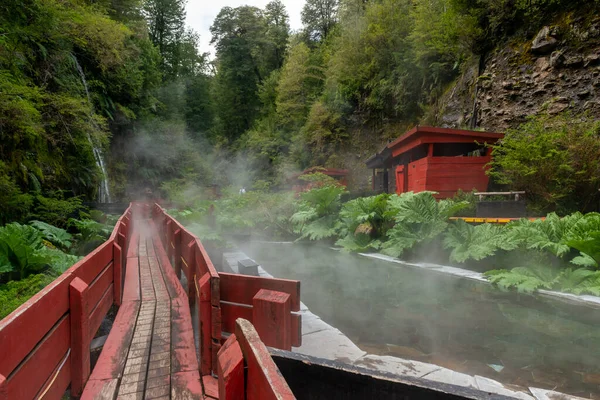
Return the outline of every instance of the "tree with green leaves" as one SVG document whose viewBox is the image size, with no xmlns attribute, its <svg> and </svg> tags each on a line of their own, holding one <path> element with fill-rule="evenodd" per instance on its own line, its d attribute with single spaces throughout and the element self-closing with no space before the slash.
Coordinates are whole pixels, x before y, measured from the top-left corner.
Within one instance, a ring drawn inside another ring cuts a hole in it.
<svg viewBox="0 0 600 400">
<path fill-rule="evenodd" d="M 335 26 L 338 20 L 338 14 L 339 0 L 307 0 L 304 6 L 301 14 L 302 22 L 307 35 L 311 40 L 318 41 L 324 40 Z"/>
</svg>

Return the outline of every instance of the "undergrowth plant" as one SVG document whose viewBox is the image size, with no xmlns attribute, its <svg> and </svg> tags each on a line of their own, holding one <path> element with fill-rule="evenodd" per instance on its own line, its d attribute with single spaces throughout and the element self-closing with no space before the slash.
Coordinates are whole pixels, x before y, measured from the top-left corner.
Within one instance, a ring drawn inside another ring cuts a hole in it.
<svg viewBox="0 0 600 400">
<path fill-rule="evenodd" d="M 448 228 L 449 218 L 470 205 L 465 201 L 455 201 L 448 199 L 437 201 L 433 192 L 424 191 L 417 193 L 409 192 L 403 193 L 399 196 L 394 195 L 389 200 L 389 207 L 394 216 L 395 225 L 388 231 L 388 240 L 382 245 L 383 253 L 395 257 L 399 257 L 407 250 L 412 249 L 417 243 L 429 242 L 437 238 Z"/>
<path fill-rule="evenodd" d="M 294 232 L 299 235 L 299 239 L 307 238 L 311 240 L 319 240 L 332 237 L 336 234 L 335 225 L 341 205 L 341 196 L 345 191 L 345 187 L 329 185 L 312 189 L 300 194 L 301 199 L 298 204 L 297 211 L 291 216 L 290 221 L 292 223 Z"/>
</svg>

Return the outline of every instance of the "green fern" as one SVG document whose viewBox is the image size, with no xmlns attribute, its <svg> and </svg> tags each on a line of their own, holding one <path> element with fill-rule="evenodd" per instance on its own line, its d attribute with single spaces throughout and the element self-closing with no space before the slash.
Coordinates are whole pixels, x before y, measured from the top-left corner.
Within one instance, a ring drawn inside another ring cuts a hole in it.
<svg viewBox="0 0 600 400">
<path fill-rule="evenodd" d="M 538 289 L 549 289 L 552 287 L 552 283 L 537 274 L 528 268 L 519 267 L 511 270 L 494 270 L 486 272 L 485 274 L 492 283 L 505 290 L 514 289 L 524 293 L 531 293 Z"/>
<path fill-rule="evenodd" d="M 292 223 L 294 232 L 300 235 L 299 239 L 308 238 L 311 240 L 319 240 L 331 237 L 336 234 L 335 224 L 341 204 L 341 195 L 345 192 L 345 188 L 338 186 L 326 186 L 306 191 L 301 194 L 301 200 L 298 205 L 297 211 L 291 216 L 290 221 Z"/>
<path fill-rule="evenodd" d="M 44 238 L 53 244 L 61 248 L 66 249 L 70 248 L 72 244 L 72 235 L 65 230 L 46 223 L 39 221 L 33 221 L 29 224 L 41 232 Z"/>
<path fill-rule="evenodd" d="M 377 249 L 381 246 L 381 242 L 377 239 L 384 236 L 391 225 L 393 220 L 392 215 L 388 210 L 388 199 L 391 195 L 385 194 L 381 195 L 355 199 L 347 202 L 343 205 L 339 215 L 339 220 L 336 225 L 337 232 L 340 239 L 335 244 L 341 246 L 348 251 L 364 251 L 371 247 Z"/>
<path fill-rule="evenodd" d="M 399 258 L 406 250 L 410 249 L 420 242 L 432 240 L 445 231 L 448 226 L 448 218 L 463 209 L 469 206 L 468 202 L 457 202 L 450 200 L 437 201 L 433 196 L 434 192 L 421 192 L 417 193 L 410 192 L 391 196 L 388 202 L 390 211 L 394 215 L 395 225 L 388 232 L 388 240 L 382 245 L 383 253 Z"/>
<path fill-rule="evenodd" d="M 450 256 L 451 261 L 462 263 L 470 259 L 478 261 L 494 255 L 499 250 L 513 250 L 518 247 L 518 243 L 510 238 L 506 238 L 503 234 L 504 228 L 500 226 L 491 224 L 483 224 L 474 226 L 460 220 L 450 225 L 444 237 L 444 248 L 448 249 L 452 249 Z"/>
<path fill-rule="evenodd" d="M 36 229 L 30 226 L 16 223 L 12 223 L 0 228 L 0 266 L 5 273 L 9 273 L 9 277 L 16 280 L 23 279 L 32 274 L 38 273 L 46 269 L 48 261 L 43 252 L 44 247 L 42 243 L 43 237 L 41 233 Z"/>
</svg>

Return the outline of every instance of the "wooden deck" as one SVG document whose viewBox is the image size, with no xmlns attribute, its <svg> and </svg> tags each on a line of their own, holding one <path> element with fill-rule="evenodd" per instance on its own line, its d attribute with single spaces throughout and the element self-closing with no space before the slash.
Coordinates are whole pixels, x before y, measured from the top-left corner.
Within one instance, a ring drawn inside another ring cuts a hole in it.
<svg viewBox="0 0 600 400">
<path fill-rule="evenodd" d="M 123 307 L 130 311 L 124 315 L 120 312 L 103 351 L 83 393 L 82 399 L 120 399 L 125 400 L 158 399 L 195 399 L 208 398 L 203 395 L 194 341 L 191 317 L 187 297 L 173 270 L 152 220 L 136 220 L 127 255 L 127 275 L 125 282 Z"/>
<path fill-rule="evenodd" d="M 218 398 L 256 400 L 294 399 L 293 395 L 270 356 L 266 345 L 287 349 L 300 341 L 300 317 L 297 313 L 300 302 L 300 284 L 296 281 L 236 276 L 217 272 L 201 242 L 157 204 L 133 203 L 119 219 L 107 241 L 70 268 L 58 278 L 0 322 L 0 400 L 27 399 L 59 400 L 67 396 L 85 399 L 199 399 Z M 91 366 L 90 346 L 108 312 L 113 307 L 118 310 L 97 362 Z M 191 308 L 198 315 L 195 327 L 192 321 Z M 195 346 L 194 327 L 200 338 Z M 185 289 L 179 280 L 179 275 L 186 280 Z"/>
</svg>

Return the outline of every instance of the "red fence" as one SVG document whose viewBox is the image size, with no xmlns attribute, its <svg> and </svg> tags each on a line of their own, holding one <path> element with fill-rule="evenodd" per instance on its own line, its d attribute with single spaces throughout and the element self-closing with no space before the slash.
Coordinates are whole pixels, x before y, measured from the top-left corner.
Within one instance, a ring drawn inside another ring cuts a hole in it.
<svg viewBox="0 0 600 400">
<path fill-rule="evenodd" d="M 153 217 L 172 263 L 178 276 L 182 274 L 187 282 L 187 289 L 191 308 L 197 306 L 200 336 L 201 374 L 206 375 L 217 372 L 217 353 L 228 336 L 235 331 L 235 323 L 238 318 L 244 318 L 253 323 L 262 340 L 266 345 L 290 351 L 292 346 L 301 346 L 301 316 L 297 313 L 300 309 L 300 281 L 273 279 L 222 273 L 217 272 L 201 242 L 177 221 L 166 213 L 160 206 L 154 205 Z"/>
<path fill-rule="evenodd" d="M 90 372 L 90 343 L 105 316 L 112 305 L 120 305 L 121 299 L 125 255 L 131 223 L 131 205 L 117 223 L 109 239 L 87 256 L 69 269 L 49 285 L 0 322 L 0 400 L 37 398 L 50 399 L 60 399 L 70 383 L 72 394 L 79 395 Z"/>
</svg>

